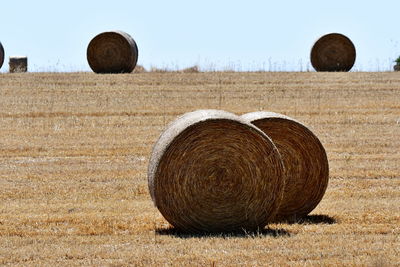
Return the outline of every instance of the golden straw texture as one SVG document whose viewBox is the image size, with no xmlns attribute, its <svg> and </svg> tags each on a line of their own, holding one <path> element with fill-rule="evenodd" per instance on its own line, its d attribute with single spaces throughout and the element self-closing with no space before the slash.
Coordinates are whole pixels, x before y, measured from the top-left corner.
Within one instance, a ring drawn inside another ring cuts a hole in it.
<svg viewBox="0 0 400 267">
<path fill-rule="evenodd" d="M 4 56 L 5 52 L 4 54 L 4 49 L 0 41 L 0 68 L 1 68 L 4 62 Z"/>
<path fill-rule="evenodd" d="M 318 138 L 305 126 L 299 122 L 289 117 L 279 114 L 271 112 L 253 112 L 242 116 L 245 120 L 252 123 L 260 129 L 270 137 L 277 147 L 283 159 L 286 175 L 286 182 L 283 199 L 276 216 L 275 221 L 289 221 L 296 220 L 310 213 L 320 202 L 327 188 L 329 176 L 329 169 L 327 156 L 324 148 Z"/>
<path fill-rule="evenodd" d="M 189 232 L 226 232 L 240 230 L 255 230 L 263 228 L 274 216 L 281 202 L 284 185 L 284 169 L 280 154 L 270 139 L 261 131 L 238 116 L 227 112 L 215 110 L 198 110 L 183 115 L 169 125 L 155 144 L 150 160 L 148 174 L 149 190 L 154 203 L 166 220 L 178 229 Z"/>
<path fill-rule="evenodd" d="M 337 33 L 332 33 L 323 36 L 315 42 L 312 48 L 311 53 L 311 61 L 312 65 L 316 71 L 327 71 L 334 72 L 345 71 L 350 71 L 353 66 L 355 62 L 356 56 L 356 51 L 355 47 L 349 38 L 341 34 Z"/>
<path fill-rule="evenodd" d="M 22 56 L 18 56 L 16 57 L 10 57 L 9 60 L 9 72 L 12 73 L 18 73 L 27 72 L 28 70 L 28 61 L 27 57 Z"/>
<path fill-rule="evenodd" d="M 133 71 L 137 63 L 138 57 L 138 49 L 136 43 L 130 35 L 121 31 L 112 31 L 110 32 L 103 32 L 92 39 L 87 48 L 87 60 L 92 70 L 97 73 L 129 73 Z"/>
</svg>

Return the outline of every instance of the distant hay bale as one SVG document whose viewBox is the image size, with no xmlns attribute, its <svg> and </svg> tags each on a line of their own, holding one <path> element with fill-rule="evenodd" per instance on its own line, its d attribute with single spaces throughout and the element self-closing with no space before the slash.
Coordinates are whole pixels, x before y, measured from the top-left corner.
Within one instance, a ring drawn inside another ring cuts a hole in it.
<svg viewBox="0 0 400 267">
<path fill-rule="evenodd" d="M 4 49 L 0 41 L 0 68 L 1 68 L 4 62 L 4 56 L 5 54 Z"/>
<path fill-rule="evenodd" d="M 316 71 L 322 71 L 337 72 L 342 71 L 346 72 L 351 70 L 355 62 L 356 56 L 356 50 L 354 45 L 350 39 L 344 35 L 337 33 L 332 33 L 323 36 L 316 41 L 313 46 L 311 52 L 311 61 L 312 65 Z"/>
<path fill-rule="evenodd" d="M 150 68 L 150 72 L 161 73 L 165 73 L 170 71 L 166 68 L 162 68 L 154 67 L 154 66 Z"/>
<path fill-rule="evenodd" d="M 277 147 L 282 156 L 286 174 L 286 184 L 283 199 L 276 216 L 275 221 L 291 221 L 305 216 L 313 210 L 320 202 L 327 188 L 329 176 L 329 169 L 327 156 L 324 148 L 318 138 L 305 126 L 299 122 L 289 117 L 279 114 L 271 112 L 253 112 L 242 116 L 245 120 L 252 123 L 264 132 L 270 137 Z"/>
<path fill-rule="evenodd" d="M 27 57 L 23 56 L 15 56 L 9 58 L 9 72 L 12 73 L 20 73 L 27 72 L 28 70 L 28 61 Z"/>
<path fill-rule="evenodd" d="M 144 73 L 148 71 L 144 68 L 144 67 L 140 65 L 136 65 L 136 67 L 134 69 L 133 73 Z"/>
<path fill-rule="evenodd" d="M 178 72 L 187 73 L 198 73 L 200 72 L 200 68 L 197 66 L 194 66 L 190 67 L 183 69 L 180 71 Z"/>
<path fill-rule="evenodd" d="M 150 160 L 148 174 L 149 190 L 154 203 L 166 220 L 178 229 L 190 232 L 226 232 L 245 229 L 252 230 L 261 229 L 273 218 L 282 198 L 284 183 L 284 172 L 283 163 L 277 149 L 270 139 L 261 131 L 232 113 L 215 110 L 198 110 L 184 115 L 171 123 L 161 135 L 154 147 Z"/>
<path fill-rule="evenodd" d="M 108 32 L 104 32 L 94 37 L 89 44 L 87 50 L 87 59 L 90 66 L 95 73 L 131 73 L 134 69 L 137 63 L 138 57 L 138 49 L 136 43 L 130 35 L 121 31 L 112 31 Z"/>
</svg>

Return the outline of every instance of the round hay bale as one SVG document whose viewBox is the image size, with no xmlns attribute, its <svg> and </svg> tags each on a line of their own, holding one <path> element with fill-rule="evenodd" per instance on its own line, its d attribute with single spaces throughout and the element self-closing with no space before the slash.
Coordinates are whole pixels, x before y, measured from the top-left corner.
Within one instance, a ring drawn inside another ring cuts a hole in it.
<svg viewBox="0 0 400 267">
<path fill-rule="evenodd" d="M 273 218 L 281 202 L 285 180 L 283 165 L 279 152 L 270 139 L 261 131 L 234 114 L 216 110 L 198 110 L 184 115 L 171 123 L 161 135 L 154 147 L 149 164 L 148 175 L 149 189 L 153 202 L 168 222 L 178 229 L 187 232 L 227 232 L 246 229 L 251 230 L 261 229 Z"/>
<path fill-rule="evenodd" d="M 28 60 L 26 56 L 14 56 L 9 58 L 9 72 L 12 73 L 18 73 L 27 72 L 28 70 Z"/>
<path fill-rule="evenodd" d="M 5 52 L 4 54 L 4 49 L 0 41 L 0 68 L 1 68 L 4 62 L 4 56 Z"/>
<path fill-rule="evenodd" d="M 347 37 L 341 34 L 337 33 L 332 33 L 323 36 L 316 41 L 313 46 L 311 52 L 311 61 L 312 65 L 316 71 L 322 71 L 337 72 L 341 71 L 345 72 L 350 71 L 353 66 L 355 62 L 356 56 L 356 50 L 354 45 L 351 40 Z"/>
<path fill-rule="evenodd" d="M 271 112 L 253 112 L 242 116 L 245 120 L 252 123 L 260 129 L 270 137 L 277 147 L 283 159 L 286 175 L 286 184 L 283 199 L 276 215 L 274 221 L 292 221 L 305 216 L 313 210 L 320 202 L 327 188 L 329 176 L 329 169 L 327 156 L 324 148 L 318 138 L 305 126 L 301 123 L 289 117 L 279 114 Z"/>
<path fill-rule="evenodd" d="M 96 73 L 131 73 L 134 69 L 137 63 L 138 57 L 138 48 L 133 38 L 127 33 L 120 31 L 112 31 L 108 32 L 104 32 L 94 37 L 89 44 L 87 50 L 87 60 L 92 70 Z"/>
</svg>

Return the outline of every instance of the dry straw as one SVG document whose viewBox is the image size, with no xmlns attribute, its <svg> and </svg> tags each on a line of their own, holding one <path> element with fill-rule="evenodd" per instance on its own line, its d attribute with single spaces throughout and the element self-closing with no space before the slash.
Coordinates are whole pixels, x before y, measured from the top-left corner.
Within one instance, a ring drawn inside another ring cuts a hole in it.
<svg viewBox="0 0 400 267">
<path fill-rule="evenodd" d="M 0 68 L 1 68 L 4 62 L 4 55 L 5 55 L 3 46 L 2 45 L 0 41 Z"/>
<path fill-rule="evenodd" d="M 245 120 L 252 123 L 260 129 L 270 137 L 277 147 L 283 159 L 286 175 L 286 184 L 283 199 L 276 216 L 275 221 L 293 221 L 305 216 L 313 210 L 320 202 L 327 188 L 329 176 L 329 169 L 327 157 L 325 150 L 318 138 L 305 126 L 299 122 L 289 117 L 280 114 L 269 112 L 253 112 L 242 116 Z"/>
<path fill-rule="evenodd" d="M 94 37 L 89 44 L 87 50 L 87 60 L 92 70 L 97 73 L 131 73 L 134 69 L 137 63 L 138 57 L 138 49 L 136 43 L 130 35 L 121 31 L 112 31 L 108 32 L 104 32 Z"/>
<path fill-rule="evenodd" d="M 311 61 L 312 65 L 316 71 L 328 71 L 332 72 L 345 71 L 350 71 L 353 66 L 355 62 L 356 56 L 356 50 L 354 45 L 351 40 L 347 37 L 341 34 L 337 33 L 332 33 L 323 36 L 316 41 L 313 46 L 311 52 Z"/>
<path fill-rule="evenodd" d="M 27 57 L 23 56 L 15 56 L 9 58 L 9 72 L 12 73 L 18 73 L 27 72 L 28 70 L 28 61 Z"/>
<path fill-rule="evenodd" d="M 151 156 L 148 173 L 149 190 L 154 203 L 166 220 L 178 229 L 190 232 L 223 232 L 247 229 L 252 230 L 261 229 L 274 217 L 282 198 L 284 183 L 284 169 L 280 154 L 274 144 L 263 132 L 234 114 L 216 110 L 198 110 L 184 115 L 172 122 L 162 134 L 155 145 Z"/>
</svg>

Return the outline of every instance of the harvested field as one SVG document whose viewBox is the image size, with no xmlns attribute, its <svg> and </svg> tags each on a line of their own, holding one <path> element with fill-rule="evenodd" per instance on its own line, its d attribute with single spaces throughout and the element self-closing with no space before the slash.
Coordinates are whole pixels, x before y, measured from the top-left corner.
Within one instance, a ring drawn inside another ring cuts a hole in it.
<svg viewBox="0 0 400 267">
<path fill-rule="evenodd" d="M 90 73 L 52 74 L 43 73 L 15 74 L 0 74 L 0 265 L 21 266 L 147 266 L 151 265 L 236 266 L 295 265 L 391 266 L 400 264 L 400 77 L 397 73 L 187 73 L 148 73 L 139 74 L 99 75 Z M 260 110 L 268 110 L 285 114 L 306 124 L 319 138 L 327 151 L 330 167 L 330 180 L 325 196 L 319 205 L 305 221 L 289 224 L 273 224 L 260 233 L 238 233 L 215 235 L 187 235 L 173 231 L 153 205 L 147 187 L 147 165 L 153 145 L 168 122 L 185 112 L 207 108 L 221 109 L 239 114 Z"/>
</svg>

